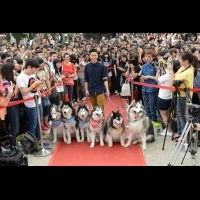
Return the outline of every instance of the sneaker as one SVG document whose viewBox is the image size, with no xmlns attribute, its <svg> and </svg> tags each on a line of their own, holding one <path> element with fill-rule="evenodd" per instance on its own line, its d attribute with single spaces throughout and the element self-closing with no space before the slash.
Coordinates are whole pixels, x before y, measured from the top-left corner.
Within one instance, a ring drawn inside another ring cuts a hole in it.
<svg viewBox="0 0 200 200">
<path fill-rule="evenodd" d="M 46 126 L 49 130 L 51 128 L 50 124 L 46 123 L 48 124 L 44 124 L 44 126 Z"/>
<path fill-rule="evenodd" d="M 46 125 L 41 125 L 42 130 L 48 130 L 50 129 L 45 126 Z"/>
<path fill-rule="evenodd" d="M 46 145 L 46 147 L 49 146 L 49 143 L 43 141 L 44 148 Z M 41 146 L 41 141 L 39 141 L 39 145 Z"/>
<path fill-rule="evenodd" d="M 172 136 L 172 132 L 167 131 L 167 135 L 168 136 Z M 160 135 L 165 136 L 165 133 L 166 131 L 162 131 L 160 134 Z"/>
</svg>

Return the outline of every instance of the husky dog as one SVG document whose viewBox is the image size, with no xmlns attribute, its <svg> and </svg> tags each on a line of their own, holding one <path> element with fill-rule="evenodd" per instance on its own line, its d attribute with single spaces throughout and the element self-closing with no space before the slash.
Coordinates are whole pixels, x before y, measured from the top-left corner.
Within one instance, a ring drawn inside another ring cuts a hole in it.
<svg viewBox="0 0 200 200">
<path fill-rule="evenodd" d="M 136 103 L 134 99 L 128 107 L 126 113 L 127 120 L 129 121 L 128 128 L 129 126 L 129 132 L 128 141 L 125 145 L 125 147 L 131 146 L 130 145 L 132 141 L 134 143 L 132 144 L 142 143 L 142 148 L 143 150 L 147 150 L 146 145 L 147 142 L 152 142 L 155 140 L 154 135 L 153 125 L 149 118 L 147 117 L 143 106 L 141 101 L 137 102 Z"/>
<path fill-rule="evenodd" d="M 125 132 L 124 121 L 123 117 L 119 111 L 116 112 L 112 111 L 108 117 L 104 127 L 104 133 L 105 139 L 104 139 L 107 144 L 108 142 L 108 146 L 111 147 L 113 146 L 113 142 L 120 142 L 121 146 L 124 146 L 125 144 L 126 134 Z"/>
<path fill-rule="evenodd" d="M 64 124 L 64 126 L 66 129 L 66 134 L 63 134 L 63 138 L 65 143 L 69 144 L 71 143 L 71 139 L 74 133 L 75 133 L 76 138 L 77 142 L 81 142 L 78 128 L 78 124 L 77 119 L 75 115 L 75 110 L 73 106 L 73 102 L 63 102 L 61 108 L 62 115 Z M 67 134 L 67 138 L 66 136 Z"/>
<path fill-rule="evenodd" d="M 61 109 L 60 111 L 57 106 L 54 104 L 52 104 L 50 110 L 50 112 L 52 120 L 52 124 L 51 128 L 53 135 L 53 143 L 56 143 L 57 142 L 57 138 L 63 138 L 63 134 L 64 135 L 66 130 L 65 129 L 62 117 Z"/>
<path fill-rule="evenodd" d="M 81 142 L 84 142 L 84 133 L 86 133 L 87 141 L 90 142 L 91 142 L 89 134 L 89 122 L 90 116 L 89 109 L 86 103 L 82 103 L 84 104 L 77 105 L 75 109 L 76 109 L 76 114 L 78 122 L 78 127 L 80 131 L 81 137 Z"/>
<path fill-rule="evenodd" d="M 95 145 L 95 139 L 98 142 L 100 139 L 100 146 L 104 146 L 103 135 L 104 124 L 105 122 L 104 116 L 104 112 L 101 107 L 97 106 L 94 106 L 92 109 L 90 117 L 89 127 L 89 131 L 91 139 L 91 143 L 90 148 L 93 148 Z"/>
</svg>

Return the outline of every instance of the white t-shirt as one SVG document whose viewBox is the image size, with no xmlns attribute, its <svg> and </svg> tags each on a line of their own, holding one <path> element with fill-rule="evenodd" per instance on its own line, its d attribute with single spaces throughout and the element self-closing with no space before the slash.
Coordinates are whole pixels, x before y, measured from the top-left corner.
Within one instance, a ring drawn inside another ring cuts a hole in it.
<svg viewBox="0 0 200 200">
<path fill-rule="evenodd" d="M 167 71 L 167 73 L 163 75 L 158 78 L 159 85 L 166 86 L 172 86 L 170 80 L 170 75 Z M 171 93 L 172 95 L 172 91 L 170 90 L 160 88 L 159 90 L 158 97 L 162 99 L 167 99 L 165 100 L 170 99 L 172 98 Z"/>
<path fill-rule="evenodd" d="M 24 87 L 22 88 L 29 88 L 31 84 L 32 85 L 36 80 L 35 75 L 27 75 L 23 72 L 22 71 L 18 77 L 17 76 L 16 82 L 18 86 L 18 88 Z M 39 95 L 39 91 L 34 91 L 34 89 L 26 95 L 24 97 L 22 94 L 23 99 L 28 99 L 26 98 L 34 97 L 34 95 Z M 31 108 L 36 106 L 35 101 L 36 100 L 29 100 L 31 101 L 24 102 L 25 106 L 29 107 Z M 41 102 L 41 98 L 38 98 L 38 104 L 42 103 Z"/>
</svg>

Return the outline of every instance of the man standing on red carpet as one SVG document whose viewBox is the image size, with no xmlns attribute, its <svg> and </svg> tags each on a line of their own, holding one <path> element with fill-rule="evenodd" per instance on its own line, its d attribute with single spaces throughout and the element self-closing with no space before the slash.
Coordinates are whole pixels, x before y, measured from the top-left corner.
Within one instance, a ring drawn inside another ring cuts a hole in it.
<svg viewBox="0 0 200 200">
<path fill-rule="evenodd" d="M 107 97 L 109 95 L 108 82 L 108 73 L 106 67 L 98 61 L 98 57 L 99 57 L 98 53 L 96 49 L 91 49 L 90 52 L 90 63 L 88 63 L 85 67 L 84 76 L 85 86 L 86 96 L 89 96 L 90 101 L 92 105 L 93 106 L 97 106 L 97 105 L 103 109 L 104 109 L 104 93 L 106 88 L 106 93 Z"/>
</svg>

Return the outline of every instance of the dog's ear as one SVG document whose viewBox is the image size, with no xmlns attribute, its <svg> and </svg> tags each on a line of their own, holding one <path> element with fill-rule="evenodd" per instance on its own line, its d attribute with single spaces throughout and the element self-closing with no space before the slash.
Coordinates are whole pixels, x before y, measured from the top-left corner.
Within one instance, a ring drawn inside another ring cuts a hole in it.
<svg viewBox="0 0 200 200">
<path fill-rule="evenodd" d="M 142 100 L 140 100 L 139 103 L 143 106 Z"/>
<path fill-rule="evenodd" d="M 135 105 L 136 101 L 135 103 L 135 99 L 133 99 L 130 105 Z"/>
</svg>

